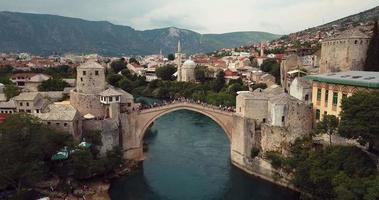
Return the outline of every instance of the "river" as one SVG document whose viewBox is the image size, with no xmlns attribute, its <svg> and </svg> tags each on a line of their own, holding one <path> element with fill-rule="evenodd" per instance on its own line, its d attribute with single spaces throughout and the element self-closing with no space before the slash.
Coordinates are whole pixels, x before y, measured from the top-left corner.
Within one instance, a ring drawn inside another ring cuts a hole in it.
<svg viewBox="0 0 379 200">
<path fill-rule="evenodd" d="M 230 164 L 230 147 L 228 139 L 223 130 L 211 119 L 201 114 L 190 111 L 180 110 L 165 115 L 156 120 L 151 130 L 156 133 L 151 134 L 145 138 L 145 142 L 148 146 L 148 150 L 144 153 L 146 157 L 142 169 L 130 176 L 122 178 L 113 182 L 109 193 L 112 200 L 203 200 L 207 199 L 214 200 L 222 199 L 229 200 L 244 200 L 251 199 L 256 200 L 297 199 L 297 194 L 293 192 L 249 175 Z"/>
</svg>

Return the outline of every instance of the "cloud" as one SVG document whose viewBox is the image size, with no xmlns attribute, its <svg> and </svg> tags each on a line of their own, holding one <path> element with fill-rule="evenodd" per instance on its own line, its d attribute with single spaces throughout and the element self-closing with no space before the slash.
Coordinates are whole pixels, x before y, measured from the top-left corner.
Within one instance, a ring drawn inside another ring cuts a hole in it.
<svg viewBox="0 0 379 200">
<path fill-rule="evenodd" d="M 297 31 L 324 23 L 369 9 L 378 5 L 378 0 L 284 0 L 195 0 L 26 0 L 0 0 L 0 8 L 4 10 L 39 13 L 56 14 L 65 16 L 76 17 L 92 20 L 107 20 L 113 23 L 132 26 L 134 28 L 141 30 L 166 27 L 172 26 L 189 29 L 203 33 L 219 33 L 223 32 L 257 30 L 283 34 Z"/>
</svg>

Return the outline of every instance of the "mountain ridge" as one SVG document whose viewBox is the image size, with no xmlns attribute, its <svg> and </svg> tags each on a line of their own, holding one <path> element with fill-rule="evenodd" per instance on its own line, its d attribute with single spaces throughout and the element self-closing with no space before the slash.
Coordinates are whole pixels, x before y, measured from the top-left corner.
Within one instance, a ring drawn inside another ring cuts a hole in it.
<svg viewBox="0 0 379 200">
<path fill-rule="evenodd" d="M 104 55 L 120 56 L 121 55 L 142 55 L 158 53 L 161 49 L 166 54 L 175 52 L 177 42 L 180 38 L 185 53 L 204 53 L 216 50 L 215 49 L 236 47 L 250 43 L 270 40 L 275 39 L 280 37 L 280 35 L 257 31 L 235 32 L 216 34 L 201 34 L 191 30 L 170 27 L 146 30 L 137 30 L 129 26 L 117 25 L 107 21 L 91 21 L 78 18 L 47 14 L 19 13 L 21 12 L 0 11 L 0 39 L 0 49 L 5 52 L 29 52 L 34 54 L 47 55 L 54 53 L 98 53 Z"/>
</svg>

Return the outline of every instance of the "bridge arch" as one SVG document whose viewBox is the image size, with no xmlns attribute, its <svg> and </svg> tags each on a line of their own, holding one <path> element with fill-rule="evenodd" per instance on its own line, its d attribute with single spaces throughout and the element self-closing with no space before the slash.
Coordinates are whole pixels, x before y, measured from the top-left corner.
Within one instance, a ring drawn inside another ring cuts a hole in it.
<svg viewBox="0 0 379 200">
<path fill-rule="evenodd" d="M 213 114 L 209 112 L 198 109 L 191 106 L 178 106 L 171 108 L 162 110 L 162 111 L 154 113 L 154 114 L 146 123 L 141 130 L 141 134 L 142 134 L 140 138 L 142 144 L 146 131 L 150 125 L 160 117 L 169 113 L 180 110 L 187 110 L 202 114 L 210 118 L 221 127 L 224 131 L 229 140 L 230 143 L 232 135 L 225 124 L 218 118 Z"/>
</svg>

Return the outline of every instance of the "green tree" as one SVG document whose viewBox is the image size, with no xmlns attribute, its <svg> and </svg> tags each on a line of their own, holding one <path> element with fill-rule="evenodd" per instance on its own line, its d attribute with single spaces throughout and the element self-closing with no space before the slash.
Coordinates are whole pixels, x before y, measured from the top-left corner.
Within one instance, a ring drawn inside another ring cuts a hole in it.
<svg viewBox="0 0 379 200">
<path fill-rule="evenodd" d="M 207 66 L 197 65 L 195 68 L 194 72 L 195 74 L 195 79 L 200 82 L 203 83 L 210 77 L 212 76 L 212 72 Z"/>
<path fill-rule="evenodd" d="M 348 138 L 357 139 L 363 144 L 368 143 L 369 147 L 369 151 L 373 151 L 378 149 L 379 145 L 379 92 L 360 92 L 342 100 L 341 108 L 342 108 L 340 124 L 338 131 L 340 135 Z"/>
<path fill-rule="evenodd" d="M 171 65 L 167 65 L 160 67 L 156 69 L 156 73 L 157 77 L 161 78 L 163 80 L 173 80 L 173 75 L 177 70 L 175 66 Z"/>
<path fill-rule="evenodd" d="M 126 78 L 121 79 L 118 83 L 118 87 L 119 87 L 124 90 L 128 92 L 131 92 L 135 87 L 133 86 L 133 82 Z"/>
<path fill-rule="evenodd" d="M 225 79 L 225 73 L 222 71 L 221 71 L 217 73 L 216 78 L 217 79 L 212 80 L 212 83 L 211 83 L 213 91 L 218 92 L 224 87 L 226 82 Z"/>
<path fill-rule="evenodd" d="M 134 63 L 139 65 L 140 64 L 137 60 L 136 58 L 132 57 L 129 59 L 129 63 Z"/>
<path fill-rule="evenodd" d="M 373 32 L 373 37 L 372 37 L 367 51 L 367 55 L 364 69 L 367 71 L 379 71 L 379 40 L 378 27 L 378 23 L 376 20 L 374 25 Z"/>
<path fill-rule="evenodd" d="M 127 64 L 125 60 L 126 59 L 121 58 L 121 59 L 113 61 L 112 61 L 110 65 L 112 70 L 113 70 L 114 73 L 117 73 L 121 71 L 122 70 L 127 68 Z"/>
<path fill-rule="evenodd" d="M 168 54 L 168 60 L 172 61 L 175 60 L 175 55 L 171 53 L 172 54 Z"/>
<path fill-rule="evenodd" d="M 11 98 L 20 94 L 21 90 L 20 88 L 13 84 L 7 84 L 9 85 L 5 85 L 4 91 L 5 95 L 9 101 L 10 97 Z"/>
<path fill-rule="evenodd" d="M 10 115 L 0 126 L 0 160 L 0 190 L 9 187 L 17 190 L 17 194 L 20 195 L 23 189 L 31 187 L 36 183 L 42 180 L 48 173 L 48 164 L 52 155 L 56 153 L 59 149 L 68 144 L 69 140 L 72 141 L 72 137 L 69 135 L 65 135 L 52 130 L 40 123 L 38 119 L 31 116 L 31 115 L 19 113 L 21 114 Z"/>
<path fill-rule="evenodd" d="M 69 84 L 61 79 L 59 78 L 51 78 L 49 79 L 44 81 L 38 86 L 38 90 L 41 91 L 63 91 L 65 87 L 69 87 Z"/>
<path fill-rule="evenodd" d="M 107 77 L 107 81 L 110 85 L 118 87 L 118 83 L 123 77 L 122 75 L 116 74 L 109 74 Z"/>
<path fill-rule="evenodd" d="M 94 161 L 92 153 L 89 150 L 85 149 L 79 149 L 72 153 L 70 159 L 72 163 L 73 174 L 76 179 L 85 179 L 89 178 L 95 174 L 93 174 L 94 170 Z"/>
<path fill-rule="evenodd" d="M 270 74 L 274 76 L 276 80 L 277 83 L 280 83 L 280 64 L 274 59 L 267 59 L 265 60 L 264 60 L 261 66 L 261 70 Z"/>
<path fill-rule="evenodd" d="M 325 133 L 329 135 L 329 140 L 330 146 L 332 143 L 332 135 L 336 133 L 338 126 L 338 124 L 339 122 L 337 117 L 333 115 L 324 115 L 322 120 L 316 124 L 316 133 L 320 134 Z"/>
</svg>

